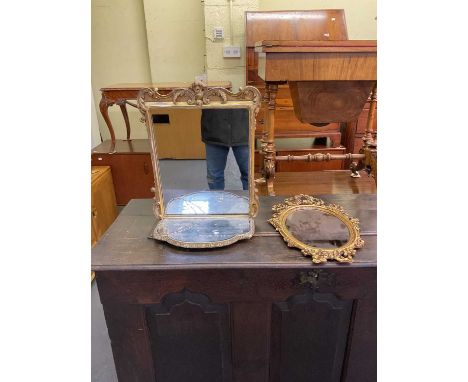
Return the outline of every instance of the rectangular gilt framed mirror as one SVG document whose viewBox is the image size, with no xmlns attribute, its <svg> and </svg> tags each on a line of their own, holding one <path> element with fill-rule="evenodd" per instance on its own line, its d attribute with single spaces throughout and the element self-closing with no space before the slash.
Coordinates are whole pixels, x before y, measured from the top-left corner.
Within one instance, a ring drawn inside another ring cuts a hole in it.
<svg viewBox="0 0 468 382">
<path fill-rule="evenodd" d="M 258 210 L 258 201 L 254 181 L 254 153 L 255 117 L 259 110 L 261 95 L 256 88 L 248 86 L 235 93 L 219 87 L 208 87 L 196 81 L 190 88 L 178 88 L 165 95 L 160 95 L 156 89 L 142 89 L 138 97 L 138 106 L 145 122 L 151 144 L 151 152 L 154 175 L 154 214 L 159 219 L 152 234 L 152 238 L 185 248 L 205 248 L 227 246 L 239 240 L 251 238 L 254 232 L 254 219 Z"/>
</svg>

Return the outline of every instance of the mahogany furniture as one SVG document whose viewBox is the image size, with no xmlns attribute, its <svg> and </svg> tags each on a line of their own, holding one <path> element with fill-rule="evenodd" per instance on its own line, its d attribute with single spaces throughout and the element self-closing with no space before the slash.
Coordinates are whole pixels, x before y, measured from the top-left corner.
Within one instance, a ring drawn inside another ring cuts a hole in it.
<svg viewBox="0 0 468 382">
<path fill-rule="evenodd" d="M 357 120 L 370 94 L 372 93 L 369 116 L 367 124 L 367 136 L 372 141 L 370 130 L 375 112 L 376 66 L 377 62 L 376 57 L 377 47 L 375 41 L 316 41 L 294 40 L 265 40 L 256 43 L 255 50 L 258 54 L 258 75 L 265 80 L 268 100 L 268 109 L 262 146 L 264 154 L 264 174 L 270 193 L 274 195 L 273 184 L 276 160 L 292 160 L 286 156 L 277 156 L 275 148 L 275 120 L 276 96 L 279 84 L 288 82 L 292 96 L 295 115 L 301 122 L 320 126 L 326 122 L 347 123 Z M 358 158 L 360 154 L 349 154 L 344 158 L 339 155 L 335 158 L 346 159 Z M 324 160 L 318 155 L 317 160 Z"/>
<path fill-rule="evenodd" d="M 292 161 L 277 161 L 275 164 L 275 172 L 276 176 L 280 172 L 313 172 L 329 170 L 339 170 L 343 169 L 343 161 L 335 160 L 336 161 L 318 162 Z M 295 148 L 291 147 L 285 148 L 276 148 L 276 155 L 280 156 L 297 155 L 307 155 L 309 154 L 314 155 L 319 153 L 332 154 L 334 155 L 339 154 L 345 154 L 346 148 L 342 146 L 336 147 L 329 147 L 321 145 L 314 145 L 309 148 Z M 260 173 L 262 169 L 263 157 L 261 150 L 256 150 L 255 155 L 255 172 L 260 174 L 258 178 L 262 178 Z M 311 175 L 318 176 L 317 174 Z"/>
<path fill-rule="evenodd" d="M 258 74 L 258 56 L 255 52 L 255 42 L 265 40 L 348 40 L 344 10 L 334 10 L 275 11 L 245 12 L 245 19 L 246 27 L 245 31 L 246 39 L 246 84 L 256 86 L 266 98 L 265 82 Z M 341 140 L 341 127 L 339 123 L 330 123 L 325 126 L 318 127 L 298 120 L 294 114 L 293 104 L 289 86 L 285 83 L 278 86 L 274 113 L 275 123 L 275 137 L 294 138 L 316 138 L 320 138 L 320 145 L 326 144 L 328 149 L 337 148 L 341 152 L 345 152 Z M 332 165 L 328 163 L 293 163 L 285 167 L 292 167 L 292 171 L 310 171 L 344 167 L 342 161 L 337 161 Z M 268 106 L 265 102 L 257 118 L 257 137 L 262 138 Z M 311 147 L 308 152 L 313 153 L 317 152 L 316 148 Z M 278 171 L 284 171 L 278 164 L 274 170 Z M 281 152 L 286 155 L 289 153 Z"/>
<path fill-rule="evenodd" d="M 116 139 L 115 134 L 108 112 L 108 108 L 114 104 L 119 105 L 123 115 L 126 127 L 126 140 L 131 140 L 131 129 L 126 106 L 127 104 L 134 107 L 137 107 L 135 103 L 128 101 L 136 99 L 140 90 L 146 88 L 157 88 L 160 94 L 167 94 L 175 88 L 182 87 L 186 87 L 190 86 L 191 82 L 168 82 L 166 83 L 127 83 L 110 85 L 100 89 L 102 95 L 99 106 L 102 115 L 110 132 L 112 145 L 110 147 L 110 152 L 115 152 L 115 147 Z M 227 89 L 231 89 L 231 82 L 227 81 L 209 81 L 207 86 L 222 87 Z"/>
<path fill-rule="evenodd" d="M 284 197 L 260 197 L 260 213 L 256 219 L 256 234 L 252 239 L 219 249 L 186 250 L 148 239 L 155 222 L 151 200 L 132 200 L 123 210 L 108 232 L 92 250 L 92 263 L 111 341 L 116 370 L 120 382 L 163 382 L 182 381 L 201 382 L 240 381 L 245 382 L 278 381 L 304 382 L 315 381 L 375 382 L 376 375 L 376 196 L 363 194 L 318 196 L 327 202 L 342 205 L 350 215 L 360 219 L 361 235 L 366 243 L 357 253 L 352 264 L 327 263 L 319 266 L 313 264 L 296 249 L 289 248 L 266 220 L 272 216 L 271 205 L 282 201 Z"/>
<path fill-rule="evenodd" d="M 128 203 L 130 199 L 139 198 L 150 198 L 154 196 L 150 189 L 154 186 L 154 180 L 151 157 L 151 148 L 148 139 L 135 139 L 133 140 L 117 140 L 114 144 L 110 141 L 105 141 L 93 149 L 91 156 L 91 162 L 93 166 L 110 166 L 112 172 L 116 201 L 117 205 L 124 205 Z"/>
<path fill-rule="evenodd" d="M 367 124 L 369 117 L 371 103 L 369 99 L 366 103 L 357 121 L 348 122 L 345 126 L 347 127 L 342 130 L 342 144 L 346 147 L 348 152 L 357 154 L 363 146 L 367 128 Z M 377 138 L 377 100 L 375 100 L 375 113 L 373 119 L 372 117 L 373 122 L 371 134 L 372 134 L 372 137 L 376 142 Z M 345 168 L 349 168 L 349 160 L 344 166 Z"/>
<path fill-rule="evenodd" d="M 350 177 L 349 170 L 322 170 L 324 171 L 304 172 L 280 172 L 276 173 L 275 182 L 275 194 L 284 196 L 302 194 L 310 195 L 329 194 L 372 194 L 376 193 L 377 189 L 375 180 L 369 176 L 362 176 L 358 178 Z M 268 195 L 268 191 L 266 185 L 259 185 L 259 195 Z"/>
</svg>

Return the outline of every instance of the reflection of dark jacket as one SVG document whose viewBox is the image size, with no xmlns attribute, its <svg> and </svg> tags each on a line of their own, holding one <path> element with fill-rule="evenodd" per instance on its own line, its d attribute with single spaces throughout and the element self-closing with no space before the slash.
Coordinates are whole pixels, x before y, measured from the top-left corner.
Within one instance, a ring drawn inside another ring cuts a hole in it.
<svg viewBox="0 0 468 382">
<path fill-rule="evenodd" d="M 226 146 L 233 146 L 248 145 L 249 141 L 249 109 L 202 109 L 201 125 L 202 141 L 205 143 Z"/>
</svg>

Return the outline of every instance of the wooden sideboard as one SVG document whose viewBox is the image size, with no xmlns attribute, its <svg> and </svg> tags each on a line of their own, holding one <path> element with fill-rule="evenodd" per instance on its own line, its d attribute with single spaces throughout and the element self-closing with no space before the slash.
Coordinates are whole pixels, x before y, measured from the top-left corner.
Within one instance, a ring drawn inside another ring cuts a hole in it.
<svg viewBox="0 0 468 382">
<path fill-rule="evenodd" d="M 256 231 L 254 238 L 224 248 L 199 250 L 187 250 L 149 239 L 148 236 L 156 221 L 153 215 L 151 200 L 132 200 L 123 210 L 110 230 L 92 250 L 92 263 L 110 337 L 117 374 L 120 382 L 213 382 L 230 381 L 253 382 L 271 381 L 374 382 L 376 378 L 376 201 L 375 194 L 318 196 L 328 202 L 339 204 L 352 216 L 360 220 L 362 237 L 366 243 L 357 253 L 352 264 L 329 263 L 315 266 L 296 249 L 289 248 L 268 222 L 273 204 L 282 201 L 284 197 L 260 197 L 260 211 L 255 221 Z"/>
</svg>

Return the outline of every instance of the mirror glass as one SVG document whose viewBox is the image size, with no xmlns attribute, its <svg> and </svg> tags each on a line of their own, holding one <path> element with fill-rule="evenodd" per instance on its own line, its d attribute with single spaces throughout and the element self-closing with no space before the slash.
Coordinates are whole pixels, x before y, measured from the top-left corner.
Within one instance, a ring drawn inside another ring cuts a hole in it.
<svg viewBox="0 0 468 382">
<path fill-rule="evenodd" d="M 214 103 L 202 107 L 153 105 L 152 112 L 153 130 L 159 162 L 160 177 L 166 215 L 200 215 L 239 214 L 244 215 L 249 213 L 249 164 L 250 160 L 249 139 L 249 107 L 238 106 L 234 107 Z"/>
<path fill-rule="evenodd" d="M 310 207 L 303 207 L 293 211 L 286 217 L 285 224 L 288 230 L 296 239 L 309 246 L 320 248 L 337 248 L 342 246 L 348 242 L 350 238 L 350 233 L 346 225 L 340 219 L 321 210 Z"/>
<path fill-rule="evenodd" d="M 240 216 L 238 217 L 221 218 L 185 219 L 165 219 L 157 227 L 155 233 L 158 237 L 171 237 L 171 239 L 182 243 L 204 243 L 228 240 L 237 235 L 247 235 L 250 231 L 253 223 L 244 217 Z"/>
</svg>

